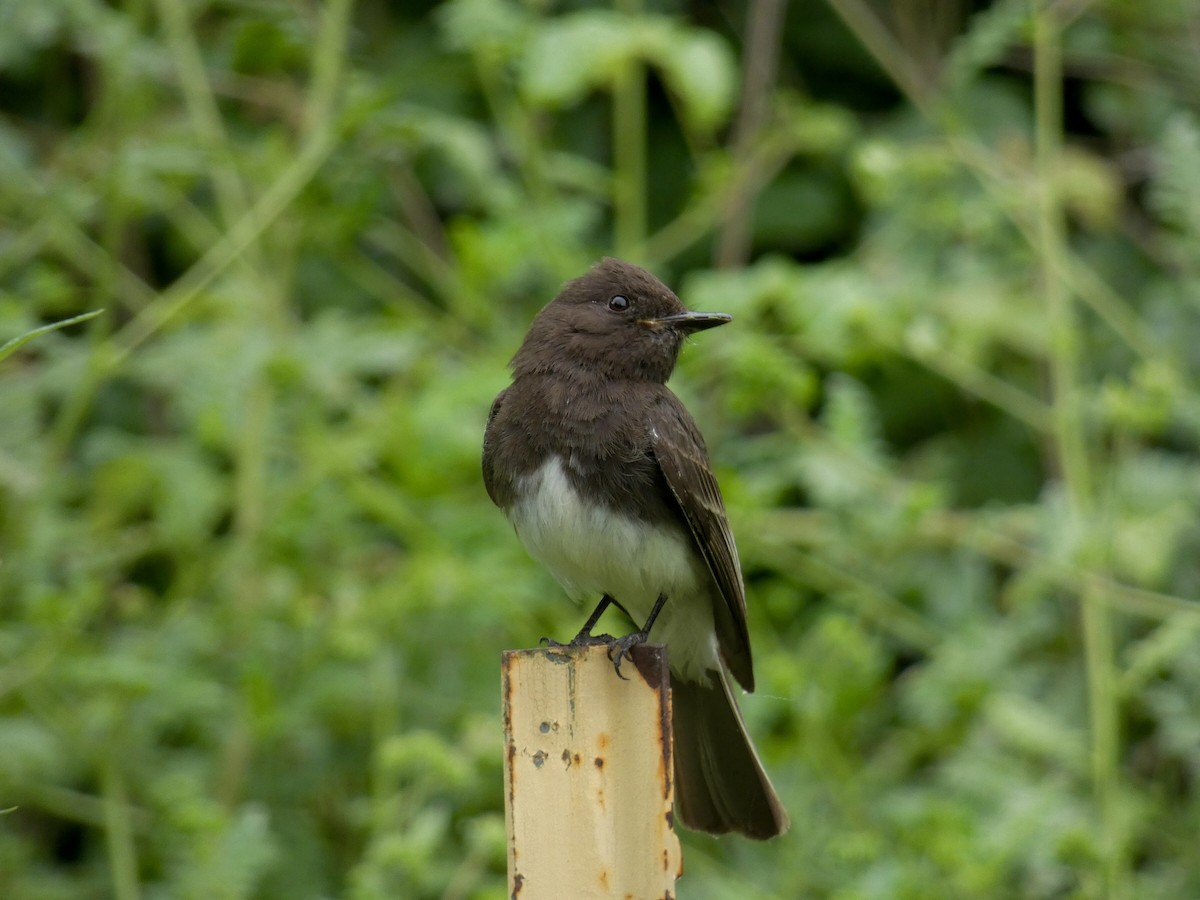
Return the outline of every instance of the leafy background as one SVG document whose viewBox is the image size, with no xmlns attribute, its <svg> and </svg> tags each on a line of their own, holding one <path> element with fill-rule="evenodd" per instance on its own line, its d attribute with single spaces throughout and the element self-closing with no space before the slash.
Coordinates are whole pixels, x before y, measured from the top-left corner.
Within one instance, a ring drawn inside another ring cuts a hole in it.
<svg viewBox="0 0 1200 900">
<path fill-rule="evenodd" d="M 17 898 L 502 897 L 505 889 L 497 667 L 499 650 L 574 631 L 581 615 L 522 550 L 479 484 L 482 421 L 529 319 L 563 282 L 606 253 L 641 261 L 668 279 L 691 307 L 734 313 L 736 325 L 696 340 L 674 381 L 708 434 L 747 570 L 760 688 L 744 709 L 795 821 L 789 836 L 767 845 L 684 834 L 687 898 L 1200 897 L 1200 564 L 1197 361 L 1200 345 L 1200 8 L 1184 0 L 713 2 L 489 0 L 391 4 L 378 0 L 0 0 L 0 342 L 88 310 L 103 314 L 12 348 L 0 368 L 0 895 Z"/>
</svg>

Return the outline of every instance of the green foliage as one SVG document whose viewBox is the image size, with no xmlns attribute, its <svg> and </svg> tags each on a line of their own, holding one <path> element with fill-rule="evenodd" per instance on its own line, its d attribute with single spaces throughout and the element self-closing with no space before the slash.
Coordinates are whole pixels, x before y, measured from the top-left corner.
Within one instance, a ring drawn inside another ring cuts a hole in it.
<svg viewBox="0 0 1200 900">
<path fill-rule="evenodd" d="M 0 360 L 10 356 L 26 343 L 42 335 L 62 328 L 81 323 L 101 314 L 104 310 L 97 310 L 39 327 L 11 339 L 0 345 Z"/>
<path fill-rule="evenodd" d="M 542 25 L 523 57 L 522 80 L 524 95 L 535 104 L 556 108 L 573 106 L 593 87 L 614 84 L 634 61 L 648 61 L 660 70 L 664 83 L 681 102 L 683 123 L 709 131 L 725 122 L 735 99 L 736 73 L 734 60 L 728 47 L 713 32 L 686 27 L 666 18 L 642 15 L 627 16 L 598 9 L 564 15 Z"/>
<path fill-rule="evenodd" d="M 0 895 L 16 897 L 504 897 L 498 651 L 574 631 L 582 614 L 523 552 L 480 486 L 478 460 L 484 417 L 527 322 L 562 282 L 605 253 L 622 252 L 660 271 L 692 307 L 732 312 L 738 321 L 687 348 L 675 383 L 706 431 L 744 559 L 760 687 L 744 709 L 796 824 L 772 845 L 685 835 L 686 897 L 1174 898 L 1200 895 L 1200 737 L 1199 396 L 1200 148 L 1190 5 L 1097 3 L 1056 22 L 1059 7 L 1003 0 L 976 14 L 942 3 L 945 22 L 874 4 L 793 5 L 759 129 L 735 138 L 743 67 L 763 54 L 740 34 L 745 5 L 721 3 L 685 19 L 678 4 L 558 4 L 459 0 L 422 9 L 376 2 L 0 2 Z M 745 200 L 752 250 L 745 265 L 712 265 Z M 1062 120 L 1053 111 L 1060 60 L 1069 79 Z M 821 47 L 866 47 L 841 61 Z"/>
</svg>

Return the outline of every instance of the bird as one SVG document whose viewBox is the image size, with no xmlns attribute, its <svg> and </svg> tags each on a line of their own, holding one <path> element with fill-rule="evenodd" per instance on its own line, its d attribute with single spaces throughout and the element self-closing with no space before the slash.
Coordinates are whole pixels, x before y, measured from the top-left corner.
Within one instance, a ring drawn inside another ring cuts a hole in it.
<svg viewBox="0 0 1200 900">
<path fill-rule="evenodd" d="M 537 314 L 511 362 L 512 380 L 491 405 L 484 436 L 482 462 L 484 486 L 531 556 L 545 566 L 571 598 L 600 601 L 570 645 L 606 643 L 619 676 L 621 660 L 651 633 L 666 646 L 670 670 L 676 815 L 686 828 L 716 835 L 734 833 L 762 841 L 786 832 L 790 821 L 747 732 L 730 680 L 753 692 L 754 681 L 744 584 L 736 546 L 702 435 L 686 407 L 666 385 L 688 336 L 732 321 L 730 315 L 689 311 L 672 290 L 647 270 L 616 258 L 605 258 L 571 281 Z M 618 606 L 639 628 L 623 638 L 591 634 L 607 607 Z"/>
</svg>

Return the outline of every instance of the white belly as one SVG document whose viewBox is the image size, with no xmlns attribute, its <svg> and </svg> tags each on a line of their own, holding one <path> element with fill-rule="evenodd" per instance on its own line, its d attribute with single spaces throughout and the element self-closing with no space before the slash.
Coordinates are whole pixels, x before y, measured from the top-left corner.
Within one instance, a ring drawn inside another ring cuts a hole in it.
<svg viewBox="0 0 1200 900">
<path fill-rule="evenodd" d="M 560 458 L 551 456 L 541 468 L 527 478 L 519 494 L 523 499 L 508 510 L 508 515 L 528 552 L 546 567 L 572 598 L 583 601 L 607 593 L 619 602 L 641 627 L 660 593 L 669 598 L 652 631 L 651 640 L 668 644 L 671 669 L 691 680 L 707 680 L 706 671 L 717 667 L 716 640 L 713 626 L 710 577 L 703 562 L 692 549 L 690 534 L 649 525 L 599 506 L 584 503 L 568 481 Z"/>
</svg>

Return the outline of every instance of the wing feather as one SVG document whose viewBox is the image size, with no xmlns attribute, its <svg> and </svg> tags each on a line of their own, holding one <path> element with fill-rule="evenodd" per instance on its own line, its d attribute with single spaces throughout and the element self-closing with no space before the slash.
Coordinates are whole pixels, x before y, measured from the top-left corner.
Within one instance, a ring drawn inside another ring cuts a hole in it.
<svg viewBox="0 0 1200 900">
<path fill-rule="evenodd" d="M 485 433 L 482 458 L 482 470 L 484 485 L 489 496 L 496 505 L 503 507 L 506 498 L 501 492 L 502 488 L 497 481 L 494 469 L 494 460 L 496 436 L 492 426 L 500 411 L 508 389 L 505 389 L 496 397 L 489 411 Z"/>
<path fill-rule="evenodd" d="M 661 470 L 703 556 L 723 602 L 714 603 L 714 618 L 722 657 L 737 681 L 749 692 L 754 688 L 751 652 L 746 617 L 745 590 L 738 556 L 719 487 L 713 474 L 703 439 L 696 425 L 680 401 L 668 392 L 652 419 L 650 431 L 652 448 Z"/>
</svg>

